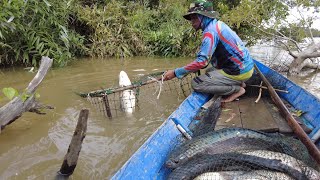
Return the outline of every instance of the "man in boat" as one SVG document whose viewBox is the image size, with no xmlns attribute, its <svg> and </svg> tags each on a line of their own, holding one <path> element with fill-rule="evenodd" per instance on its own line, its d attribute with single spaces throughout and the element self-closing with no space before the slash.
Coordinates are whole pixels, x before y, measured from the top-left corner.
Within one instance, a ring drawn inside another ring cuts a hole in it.
<svg viewBox="0 0 320 180">
<path fill-rule="evenodd" d="M 192 26 L 196 31 L 201 29 L 203 33 L 201 46 L 195 60 L 186 66 L 167 71 L 164 76 L 164 80 L 169 80 L 175 77 L 181 78 L 189 73 L 194 72 L 207 67 L 211 63 L 213 67 L 207 69 L 206 73 L 197 77 L 192 80 L 192 86 L 195 91 L 199 92 L 222 95 L 228 95 L 222 102 L 230 102 L 234 100 L 245 93 L 245 81 L 252 77 L 254 64 L 248 50 L 242 41 L 234 31 L 230 29 L 230 27 L 221 21 L 218 20 L 219 14 L 215 11 L 213 11 L 213 3 L 205 0 L 195 0 L 190 6 L 188 13 L 183 16 L 186 19 L 191 22 Z"/>
</svg>

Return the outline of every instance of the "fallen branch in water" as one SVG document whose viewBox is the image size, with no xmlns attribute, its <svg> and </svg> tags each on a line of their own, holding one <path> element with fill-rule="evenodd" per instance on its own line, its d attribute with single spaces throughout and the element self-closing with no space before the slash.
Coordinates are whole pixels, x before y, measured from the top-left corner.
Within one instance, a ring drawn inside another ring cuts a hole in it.
<svg viewBox="0 0 320 180">
<path fill-rule="evenodd" d="M 58 171 L 58 176 L 61 175 L 65 177 L 67 177 L 71 175 L 76 167 L 79 154 L 80 154 L 82 143 L 86 135 L 87 127 L 87 121 L 89 114 L 89 110 L 83 108 L 80 112 L 77 125 L 75 130 L 71 141 L 66 156 L 65 154 L 64 160 L 59 172 Z"/>
<path fill-rule="evenodd" d="M 22 116 L 23 113 L 28 111 L 33 112 L 35 112 L 39 114 L 44 114 L 38 109 L 43 108 L 47 108 L 51 109 L 53 107 L 49 106 L 45 106 L 36 101 L 35 94 L 35 92 L 37 88 L 44 78 L 52 64 L 53 60 L 47 57 L 42 57 L 41 62 L 38 73 L 35 76 L 29 84 L 25 92 L 27 95 L 31 95 L 27 99 L 23 100 L 21 96 L 16 97 L 12 100 L 2 107 L 0 109 L 0 132 L 6 126 L 13 122 L 17 119 Z"/>
</svg>

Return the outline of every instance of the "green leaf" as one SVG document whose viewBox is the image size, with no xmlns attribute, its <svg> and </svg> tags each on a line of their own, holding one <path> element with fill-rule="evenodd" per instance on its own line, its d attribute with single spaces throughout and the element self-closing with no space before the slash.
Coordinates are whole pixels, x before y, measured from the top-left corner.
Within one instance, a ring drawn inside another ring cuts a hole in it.
<svg viewBox="0 0 320 180">
<path fill-rule="evenodd" d="M 15 97 L 19 95 L 17 90 L 11 87 L 7 88 L 3 88 L 2 92 L 3 92 L 6 97 L 11 100 Z"/>
<path fill-rule="evenodd" d="M 48 1 L 44 0 L 43 0 L 48 7 L 52 6 L 51 5 Z"/>
</svg>

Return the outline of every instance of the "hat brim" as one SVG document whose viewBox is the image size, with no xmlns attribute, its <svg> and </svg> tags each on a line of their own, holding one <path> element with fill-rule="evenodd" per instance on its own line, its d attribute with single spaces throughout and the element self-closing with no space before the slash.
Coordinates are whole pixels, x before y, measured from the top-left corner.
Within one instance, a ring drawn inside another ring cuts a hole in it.
<svg viewBox="0 0 320 180">
<path fill-rule="evenodd" d="M 211 18 L 215 19 L 219 18 L 219 13 L 215 11 L 205 12 L 207 11 L 195 11 L 193 12 L 188 12 L 187 14 L 183 15 L 184 18 L 189 21 L 191 20 L 191 15 L 194 14 L 198 14 Z"/>
<path fill-rule="evenodd" d="M 189 13 L 188 13 L 182 16 L 187 20 L 190 21 L 191 19 L 191 15 L 193 14 L 197 14 L 193 12 Z"/>
</svg>

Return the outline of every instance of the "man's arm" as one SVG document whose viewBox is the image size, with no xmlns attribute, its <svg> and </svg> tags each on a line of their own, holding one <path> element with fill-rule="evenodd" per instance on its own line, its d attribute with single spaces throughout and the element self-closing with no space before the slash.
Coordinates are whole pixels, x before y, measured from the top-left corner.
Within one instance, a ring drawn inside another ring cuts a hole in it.
<svg viewBox="0 0 320 180">
<path fill-rule="evenodd" d="M 174 77 L 181 78 L 185 76 L 187 74 L 191 72 L 195 72 L 207 66 L 210 61 L 212 55 L 216 47 L 217 43 L 217 37 L 213 36 L 211 33 L 207 32 L 205 34 L 204 32 L 202 43 L 200 49 L 200 50 L 197 55 L 197 57 L 194 61 L 187 65 L 183 67 L 178 68 L 174 70 Z M 171 71 L 170 73 L 170 75 L 173 75 Z"/>
</svg>

